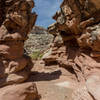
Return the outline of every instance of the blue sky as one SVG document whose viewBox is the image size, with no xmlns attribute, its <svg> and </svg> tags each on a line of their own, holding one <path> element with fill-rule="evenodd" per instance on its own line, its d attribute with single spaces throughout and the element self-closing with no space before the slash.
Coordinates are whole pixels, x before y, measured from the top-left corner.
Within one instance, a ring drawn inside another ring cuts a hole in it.
<svg viewBox="0 0 100 100">
<path fill-rule="evenodd" d="M 35 10 L 38 15 L 37 22 L 36 20 L 36 25 L 43 26 L 43 27 L 47 27 L 55 21 L 52 19 L 52 16 L 57 12 L 55 11 L 59 10 L 59 7 L 62 1 L 63 0 L 34 0 L 35 2 L 35 8 L 33 10 L 34 12 Z"/>
</svg>

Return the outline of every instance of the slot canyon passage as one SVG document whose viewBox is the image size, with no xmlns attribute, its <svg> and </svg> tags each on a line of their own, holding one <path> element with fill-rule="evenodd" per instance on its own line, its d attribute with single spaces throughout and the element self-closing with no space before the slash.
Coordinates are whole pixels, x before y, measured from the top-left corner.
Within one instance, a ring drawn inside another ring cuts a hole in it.
<svg viewBox="0 0 100 100">
<path fill-rule="evenodd" d="M 49 36 L 49 34 L 53 35 L 53 38 L 48 50 L 45 51 L 41 59 L 39 59 L 32 61 L 32 58 L 25 53 L 24 46 L 25 41 L 28 39 L 28 34 L 32 29 L 35 24 L 37 17 L 36 12 L 32 13 L 32 9 L 35 4 L 33 0 L 0 0 L 0 100 L 100 100 L 100 43 L 100 0 L 63 0 L 59 11 L 57 11 L 53 18 L 56 22 L 49 26 L 47 31 Z"/>
</svg>

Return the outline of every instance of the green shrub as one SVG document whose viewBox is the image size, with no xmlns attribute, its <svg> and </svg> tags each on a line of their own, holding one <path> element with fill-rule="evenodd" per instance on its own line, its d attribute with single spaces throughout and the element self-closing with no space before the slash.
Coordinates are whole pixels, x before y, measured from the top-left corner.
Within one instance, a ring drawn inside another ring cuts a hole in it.
<svg viewBox="0 0 100 100">
<path fill-rule="evenodd" d="M 30 55 L 33 60 L 37 60 L 42 58 L 44 53 L 42 52 L 41 54 L 41 51 L 36 51 L 34 52 Z"/>
</svg>

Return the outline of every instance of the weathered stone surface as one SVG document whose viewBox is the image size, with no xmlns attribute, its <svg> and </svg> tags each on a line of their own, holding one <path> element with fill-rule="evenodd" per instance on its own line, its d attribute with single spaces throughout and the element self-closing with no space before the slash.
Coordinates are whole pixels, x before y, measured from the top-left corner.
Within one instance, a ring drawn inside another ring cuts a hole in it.
<svg viewBox="0 0 100 100">
<path fill-rule="evenodd" d="M 45 62 L 45 64 L 49 64 L 49 66 L 54 65 L 59 65 L 59 67 L 64 67 L 70 74 L 71 72 L 71 76 L 75 75 L 73 81 L 76 81 L 75 91 L 73 93 L 72 100 L 99 100 L 100 98 L 99 93 L 100 89 L 99 88 L 100 76 L 99 72 L 100 74 L 100 45 L 99 47 L 100 41 L 100 7 L 99 5 L 100 1 L 98 0 L 63 0 L 63 2 L 60 7 L 61 9 L 52 17 L 57 21 L 53 24 L 49 26 L 48 31 L 55 36 L 52 46 L 51 53 L 43 59 Z M 59 38 L 60 36 L 60 42 L 59 40 L 58 36 Z"/>
<path fill-rule="evenodd" d="M 100 41 L 100 24 L 95 25 L 90 27 L 87 27 L 86 30 L 85 29 L 83 33 L 80 37 L 79 39 L 78 37 L 78 43 L 81 45 L 79 46 L 88 47 L 92 48 L 93 51 L 100 51 L 100 45 L 99 47 Z"/>
<path fill-rule="evenodd" d="M 23 82 L 28 78 L 29 74 L 30 73 L 26 71 L 28 70 L 22 70 L 22 71 L 14 73 L 13 73 L 6 75 L 5 76 L 5 77 L 0 78 L 0 87 L 7 85 L 14 84 L 22 83 Z"/>
<path fill-rule="evenodd" d="M 39 96 L 37 90 L 36 85 L 33 83 L 22 83 L 24 84 L 14 85 L 7 86 L 5 87 L 0 89 L 0 100 L 37 100 Z"/>
<path fill-rule="evenodd" d="M 23 46 L 23 42 L 17 42 L 19 43 L 15 42 L 16 43 L 12 42 L 14 43 L 10 42 L 7 42 L 7 44 L 1 44 L 0 47 L 0 54 L 1 56 L 6 58 L 7 59 L 17 59 L 21 57 L 22 55 L 23 57 L 24 50 Z M 14 52 L 13 53 L 13 51 L 14 51 Z"/>
<path fill-rule="evenodd" d="M 24 54 L 24 42 L 27 38 L 27 35 L 30 31 L 35 23 L 36 19 L 37 16 L 35 12 L 33 13 L 32 14 L 32 9 L 34 6 L 34 1 L 32 0 L 0 0 L 0 86 L 16 83 L 20 83 L 25 81 L 28 77 L 32 64 L 31 59 Z"/>
<path fill-rule="evenodd" d="M 77 88 L 79 89 L 76 89 L 72 96 L 72 100 L 93 100 L 93 99 L 89 94 L 86 87 L 83 85 L 79 87 Z"/>
<path fill-rule="evenodd" d="M 99 100 L 100 98 L 99 91 L 100 93 L 100 73 L 98 72 L 93 72 L 95 73 L 91 73 L 91 76 L 90 74 L 86 82 L 86 85 L 89 92 L 93 97 L 95 100 Z"/>
<path fill-rule="evenodd" d="M 30 74 L 31 68 L 33 65 L 33 64 L 30 58 L 24 54 L 24 43 L 27 38 L 28 38 L 27 36 L 30 31 L 34 25 L 37 17 L 36 12 L 32 13 L 32 9 L 34 6 L 34 1 L 32 0 L 0 0 L 0 100 L 35 100 L 40 99 L 37 97 L 39 97 L 36 86 L 34 83 L 28 83 L 30 82 L 24 83 L 23 82 L 27 80 Z M 10 85 L 11 86 L 6 86 L 6 85 Z M 22 83 L 24 84 L 21 84 Z"/>
<path fill-rule="evenodd" d="M 8 67 L 6 69 L 6 73 L 11 73 L 19 71 L 25 68 L 28 64 L 29 59 L 26 57 L 24 56 L 22 57 L 10 62 L 9 63 Z"/>
</svg>

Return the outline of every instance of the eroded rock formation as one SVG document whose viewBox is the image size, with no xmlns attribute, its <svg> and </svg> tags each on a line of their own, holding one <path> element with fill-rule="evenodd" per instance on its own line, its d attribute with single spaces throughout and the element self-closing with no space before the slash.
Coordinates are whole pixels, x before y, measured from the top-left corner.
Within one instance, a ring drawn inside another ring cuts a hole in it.
<svg viewBox="0 0 100 100">
<path fill-rule="evenodd" d="M 34 6 L 34 4 L 33 0 L 0 0 L 0 87 L 7 85 L 15 84 L 24 82 L 28 77 L 29 75 L 32 64 L 30 58 L 24 54 L 24 41 L 27 39 L 27 35 L 30 31 L 35 23 L 36 17 L 38 16 L 34 13 L 31 13 Z M 4 99 L 5 100 L 14 100 L 12 99 L 19 100 L 35 100 L 35 92 L 37 95 L 37 90 L 31 87 L 35 87 L 35 84 L 27 84 L 29 85 L 19 84 L 21 85 L 7 87 L 7 91 L 4 92 L 4 94 L 1 94 L 0 92 L 0 100 Z M 17 92 L 20 94 L 16 94 L 16 96 L 12 94 L 12 97 L 9 93 L 8 96 L 10 98 L 4 97 L 4 96 L 5 92 L 17 93 Z M 1 93 L 2 91 L 2 90 L 6 88 L 5 86 L 4 88 L 0 89 Z M 23 94 L 23 96 L 21 97 L 19 96 Z M 19 89 L 23 89 L 22 91 Z M 26 97 L 23 97 L 24 96 Z"/>
<path fill-rule="evenodd" d="M 45 62 L 45 64 L 52 65 L 50 64 L 55 64 L 65 68 L 71 73 L 75 75 L 75 78 L 73 78 L 76 84 L 72 94 L 72 100 L 100 100 L 100 94 L 99 96 L 100 86 L 100 4 L 100 0 L 64 0 L 60 7 L 62 9 L 56 13 L 53 17 L 56 21 L 56 23 L 52 24 L 48 29 L 51 34 L 53 34 L 55 38 L 54 39 L 51 50 L 51 53 L 43 58 Z M 71 79 L 71 76 L 68 76 L 69 79 Z"/>
<path fill-rule="evenodd" d="M 25 84 L 21 84 L 8 86 L 5 87 L 0 89 L 0 100 L 38 100 L 37 96 L 38 98 L 38 94 L 37 89 L 35 84 L 31 83 L 23 83 Z"/>
</svg>

